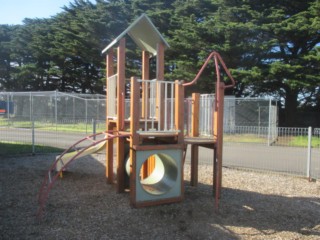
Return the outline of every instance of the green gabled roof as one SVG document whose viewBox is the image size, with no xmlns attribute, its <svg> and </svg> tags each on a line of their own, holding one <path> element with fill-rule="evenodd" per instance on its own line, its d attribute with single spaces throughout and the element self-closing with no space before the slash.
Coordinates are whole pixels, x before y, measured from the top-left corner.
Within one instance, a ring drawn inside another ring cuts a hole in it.
<svg viewBox="0 0 320 240">
<path fill-rule="evenodd" d="M 157 44 L 161 42 L 165 44 L 165 48 L 171 47 L 169 45 L 151 21 L 147 15 L 143 14 L 131 24 L 131 25 L 116 38 L 105 48 L 103 49 L 102 53 L 105 53 L 107 51 L 117 43 L 121 39 L 127 34 L 129 35 L 142 51 L 143 50 L 150 52 L 154 57 L 157 53 Z"/>
</svg>

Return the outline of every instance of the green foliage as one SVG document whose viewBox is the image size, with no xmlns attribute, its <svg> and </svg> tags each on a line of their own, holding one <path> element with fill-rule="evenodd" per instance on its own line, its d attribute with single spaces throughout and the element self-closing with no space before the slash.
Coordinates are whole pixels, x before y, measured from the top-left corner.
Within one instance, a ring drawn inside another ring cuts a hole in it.
<svg viewBox="0 0 320 240">
<path fill-rule="evenodd" d="M 165 1 L 155 0 L 97 0 L 95 4 L 84 0 L 75 0 L 65 7 L 62 12 L 48 19 L 25 19 L 24 24 L 15 26 L 0 25 L 0 90 L 12 91 L 41 90 L 55 90 L 88 93 L 104 93 L 104 59 L 100 51 L 108 44 L 142 13 L 146 13 L 172 47 L 166 51 L 166 79 L 171 80 L 181 79 L 187 81 L 193 80 L 209 53 L 214 50 L 220 53 L 237 81 L 236 88 L 227 93 L 239 96 L 273 96 L 279 99 L 281 105 L 285 110 L 287 126 L 294 125 L 294 115 L 298 108 L 320 109 L 320 68 L 320 20 L 319 16 L 320 4 L 318 0 L 303 1 L 293 0 L 255 0 L 251 1 L 241 0 L 169 0 Z M 141 72 L 141 52 L 127 37 L 127 78 L 133 75 L 139 76 Z M 212 63 L 204 72 L 198 84 L 192 87 L 187 91 L 214 92 L 214 67 Z M 155 63 L 153 59 L 150 66 L 155 69 Z M 154 76 L 153 69 L 150 77 Z"/>
</svg>

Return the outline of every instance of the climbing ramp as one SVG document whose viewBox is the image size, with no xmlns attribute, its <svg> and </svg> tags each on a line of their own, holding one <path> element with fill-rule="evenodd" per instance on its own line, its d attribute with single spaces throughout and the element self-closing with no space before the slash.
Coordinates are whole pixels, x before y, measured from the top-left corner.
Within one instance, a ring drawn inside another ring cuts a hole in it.
<svg viewBox="0 0 320 240">
<path fill-rule="evenodd" d="M 65 150 L 62 154 L 57 156 L 54 162 L 46 173 L 45 178 L 41 186 L 38 198 L 39 205 L 38 214 L 36 215 L 40 216 L 43 214 L 43 210 L 46 202 L 48 198 L 49 193 L 57 179 L 61 176 L 63 171 L 75 160 L 80 158 L 100 151 L 104 149 L 105 144 L 107 140 L 111 140 L 115 138 L 125 138 L 130 137 L 130 134 L 123 134 L 116 131 L 108 131 L 91 135 L 84 138 L 80 140 Z"/>
</svg>

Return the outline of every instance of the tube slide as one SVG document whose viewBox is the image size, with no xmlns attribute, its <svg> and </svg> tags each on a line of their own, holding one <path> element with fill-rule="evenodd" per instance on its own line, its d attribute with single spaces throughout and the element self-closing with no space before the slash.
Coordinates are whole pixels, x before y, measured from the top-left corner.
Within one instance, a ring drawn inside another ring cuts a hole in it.
<svg viewBox="0 0 320 240">
<path fill-rule="evenodd" d="M 174 185 L 175 185 L 177 181 L 178 171 L 178 167 L 175 160 L 167 154 L 156 153 L 152 155 L 155 160 L 155 167 L 151 174 L 144 179 L 140 179 L 140 183 L 143 189 L 147 192 L 152 195 L 161 195 L 166 193 L 172 189 Z M 126 171 L 129 176 L 130 174 L 130 156 L 126 160 Z M 139 171 L 141 173 L 141 167 Z M 148 159 L 144 160 L 147 161 Z"/>
<path fill-rule="evenodd" d="M 65 153 L 63 156 L 59 155 L 56 157 L 56 161 L 59 157 L 60 159 L 57 161 L 56 166 L 56 171 L 58 172 L 64 169 L 63 168 L 63 167 L 68 164 L 69 161 L 77 159 L 94 153 L 98 152 L 102 150 L 106 143 L 106 141 L 104 141 L 92 146 L 85 150 L 77 156 L 76 155 L 82 150 L 74 151 L 69 153 Z"/>
</svg>

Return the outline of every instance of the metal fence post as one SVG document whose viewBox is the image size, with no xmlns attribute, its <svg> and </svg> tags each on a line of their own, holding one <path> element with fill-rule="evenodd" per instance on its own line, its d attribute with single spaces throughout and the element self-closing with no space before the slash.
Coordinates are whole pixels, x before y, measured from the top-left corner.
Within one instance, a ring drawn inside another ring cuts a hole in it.
<svg viewBox="0 0 320 240">
<path fill-rule="evenodd" d="M 7 111 L 7 115 L 8 121 L 9 123 L 10 117 L 10 101 L 9 103 L 10 99 L 9 94 L 7 94 L 7 107 L 6 105 L 7 110 L 5 111 Z"/>
<path fill-rule="evenodd" d="M 11 122 L 10 116 L 10 112 L 8 111 L 9 107 L 9 101 L 10 97 L 9 96 L 9 92 L 7 95 L 7 118 L 8 128 L 10 125 L 10 120 Z"/>
<path fill-rule="evenodd" d="M 35 128 L 34 119 L 32 119 L 32 155 L 35 155 Z"/>
<path fill-rule="evenodd" d="M 57 124 L 58 119 L 58 115 L 57 117 L 58 114 L 58 111 L 57 106 L 58 108 L 57 103 L 57 90 L 55 90 L 55 118 L 56 132 L 57 130 L 57 126 L 58 122 Z"/>
<path fill-rule="evenodd" d="M 312 141 L 312 127 L 309 127 L 308 130 L 308 146 L 307 150 L 308 148 L 307 157 L 307 177 L 310 181 L 311 179 L 311 153 L 312 145 L 311 147 Z"/>
<path fill-rule="evenodd" d="M 32 131 L 32 155 L 36 154 L 35 153 L 35 125 L 34 121 L 33 102 L 33 97 L 30 92 L 30 106 L 31 112 L 30 110 L 31 116 L 30 115 L 31 119 L 31 123 L 32 127 L 31 125 Z"/>
<path fill-rule="evenodd" d="M 96 121 L 93 117 L 92 121 L 92 125 L 93 133 L 95 135 L 96 133 Z M 93 139 L 96 140 L 96 135 L 95 137 L 94 135 Z"/>
<path fill-rule="evenodd" d="M 268 124 L 268 139 L 267 143 L 268 141 L 268 146 L 272 145 L 271 144 L 271 103 L 272 105 L 271 101 L 271 97 L 269 100 L 269 107 L 268 116 L 269 114 L 268 119 L 269 123 Z"/>
<path fill-rule="evenodd" d="M 87 99 L 85 99 L 85 117 L 86 131 L 86 135 L 88 132 L 88 110 L 87 107 L 88 109 L 87 103 Z"/>
</svg>

